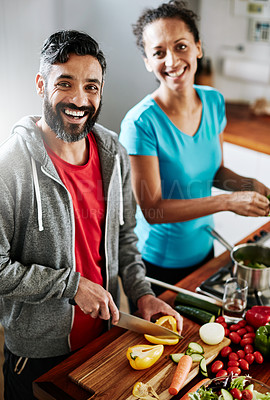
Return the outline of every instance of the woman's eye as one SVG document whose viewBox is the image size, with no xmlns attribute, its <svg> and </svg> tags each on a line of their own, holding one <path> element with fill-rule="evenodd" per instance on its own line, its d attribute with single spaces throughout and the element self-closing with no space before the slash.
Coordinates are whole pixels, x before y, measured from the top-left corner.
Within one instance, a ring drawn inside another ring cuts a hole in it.
<svg viewBox="0 0 270 400">
<path fill-rule="evenodd" d="M 160 50 L 161 51 L 156 51 L 153 55 L 154 57 L 161 58 L 164 56 L 164 52 Z"/>
<path fill-rule="evenodd" d="M 179 44 L 177 47 L 177 50 L 181 50 L 181 51 L 186 49 L 187 47 L 187 46 L 183 44 Z"/>
</svg>

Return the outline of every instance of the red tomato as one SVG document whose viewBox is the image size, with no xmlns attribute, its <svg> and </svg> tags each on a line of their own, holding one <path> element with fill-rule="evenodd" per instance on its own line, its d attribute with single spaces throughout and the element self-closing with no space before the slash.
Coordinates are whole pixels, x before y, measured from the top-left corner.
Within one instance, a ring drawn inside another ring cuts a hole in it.
<svg viewBox="0 0 270 400">
<path fill-rule="evenodd" d="M 232 395 L 234 399 L 241 400 L 242 396 L 242 391 L 241 393 L 240 389 L 236 388 L 234 388 L 230 390 L 230 394 Z"/>
<path fill-rule="evenodd" d="M 239 360 L 239 365 L 242 370 L 249 370 L 249 365 L 248 361 L 242 358 L 240 359 Z"/>
<path fill-rule="evenodd" d="M 240 327 L 238 324 L 237 324 L 232 324 L 229 329 L 231 330 L 229 331 L 236 331 L 241 328 Z"/>
<path fill-rule="evenodd" d="M 239 362 L 236 360 L 230 360 L 229 362 L 228 360 L 227 366 L 230 367 L 238 367 L 239 366 Z"/>
<path fill-rule="evenodd" d="M 232 352 L 228 355 L 229 360 L 232 361 L 234 360 L 235 362 L 235 360 L 238 361 L 239 357 L 237 354 L 238 353 Z"/>
<path fill-rule="evenodd" d="M 241 327 L 243 327 L 247 325 L 247 324 L 246 320 L 242 319 L 244 320 L 240 320 L 237 324 Z"/>
<path fill-rule="evenodd" d="M 252 391 L 248 389 L 244 389 L 242 392 L 242 399 L 245 400 L 252 400 L 253 396 L 253 395 Z"/>
<path fill-rule="evenodd" d="M 232 348 L 228 346 L 226 346 L 221 350 L 220 355 L 223 357 L 228 357 L 228 355 L 232 352 Z"/>
<path fill-rule="evenodd" d="M 222 370 L 224 366 L 223 362 L 219 360 L 216 361 L 212 364 L 211 369 L 212 373 L 216 373 L 220 370 Z"/>
<path fill-rule="evenodd" d="M 255 332 L 251 332 L 247 333 L 243 335 L 243 339 L 248 337 L 255 338 L 256 335 Z"/>
<path fill-rule="evenodd" d="M 232 373 L 236 375 L 240 375 L 241 373 L 241 369 L 238 367 L 229 367 L 228 366 L 227 371 L 229 374 Z"/>
<path fill-rule="evenodd" d="M 230 330 L 227 328 L 224 329 L 225 333 L 224 333 L 226 337 L 229 337 Z"/>
<path fill-rule="evenodd" d="M 254 342 L 254 338 L 248 337 L 247 338 L 241 339 L 240 344 L 242 347 L 243 347 L 248 344 L 252 344 Z"/>
<path fill-rule="evenodd" d="M 260 364 L 263 363 L 264 360 L 262 355 L 259 351 L 255 351 L 253 354 L 256 362 Z"/>
<path fill-rule="evenodd" d="M 220 323 L 224 328 L 225 329 L 229 328 L 228 327 L 227 323 L 225 322 L 220 322 Z"/>
<path fill-rule="evenodd" d="M 242 328 L 241 328 L 236 331 L 241 337 L 248 332 L 247 331 L 244 327 Z"/>
<path fill-rule="evenodd" d="M 228 372 L 227 371 L 222 369 L 223 370 L 219 370 L 216 375 L 216 377 L 227 376 L 228 374 Z"/>
<path fill-rule="evenodd" d="M 230 332 L 229 337 L 234 344 L 237 344 L 241 342 L 241 337 L 237 332 L 233 331 L 234 332 Z"/>
<path fill-rule="evenodd" d="M 244 350 L 241 349 L 236 352 L 240 359 L 245 357 L 245 353 L 246 354 Z"/>
<path fill-rule="evenodd" d="M 249 354 L 246 354 L 244 358 L 245 358 L 246 361 L 250 364 L 252 364 L 253 363 L 255 358 L 253 354 L 251 353 L 247 353 Z"/>
<path fill-rule="evenodd" d="M 252 326 L 248 325 L 246 325 L 245 328 L 247 331 L 248 332 L 254 332 L 254 328 Z"/>
<path fill-rule="evenodd" d="M 215 319 L 215 323 L 216 322 L 218 323 L 225 322 L 225 318 L 223 316 L 219 316 L 219 317 Z"/>
<path fill-rule="evenodd" d="M 254 349 L 253 345 L 249 344 L 248 344 L 244 346 L 244 350 L 246 354 L 251 353 L 255 352 L 254 351 Z"/>
</svg>

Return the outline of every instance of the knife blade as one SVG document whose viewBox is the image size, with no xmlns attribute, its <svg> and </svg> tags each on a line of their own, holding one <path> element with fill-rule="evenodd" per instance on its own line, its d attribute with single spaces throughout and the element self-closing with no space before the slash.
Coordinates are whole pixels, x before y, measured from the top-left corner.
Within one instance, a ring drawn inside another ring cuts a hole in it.
<svg viewBox="0 0 270 400">
<path fill-rule="evenodd" d="M 135 316 L 121 311 L 119 311 L 119 321 L 115 325 L 135 332 L 143 334 L 147 334 L 158 337 L 167 338 L 174 338 L 176 337 L 182 340 L 183 336 L 164 327 Z"/>
</svg>

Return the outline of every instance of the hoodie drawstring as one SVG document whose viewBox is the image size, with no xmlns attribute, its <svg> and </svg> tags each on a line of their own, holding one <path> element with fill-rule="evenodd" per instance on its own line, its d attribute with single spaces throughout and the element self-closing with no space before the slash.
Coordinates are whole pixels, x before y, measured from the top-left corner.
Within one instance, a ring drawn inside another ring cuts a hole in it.
<svg viewBox="0 0 270 400">
<path fill-rule="evenodd" d="M 40 191 L 38 178 L 36 165 L 35 161 L 31 156 L 32 169 L 34 185 L 36 198 L 37 203 L 38 219 L 38 223 L 39 231 L 43 231 L 44 230 L 43 226 L 42 215 L 42 207 Z"/>
<path fill-rule="evenodd" d="M 115 157 L 116 159 L 116 164 L 119 181 L 119 191 L 120 199 L 119 216 L 119 224 L 122 225 L 124 224 L 123 211 L 123 199 L 122 184 L 121 169 L 119 156 L 117 153 Z"/>
</svg>

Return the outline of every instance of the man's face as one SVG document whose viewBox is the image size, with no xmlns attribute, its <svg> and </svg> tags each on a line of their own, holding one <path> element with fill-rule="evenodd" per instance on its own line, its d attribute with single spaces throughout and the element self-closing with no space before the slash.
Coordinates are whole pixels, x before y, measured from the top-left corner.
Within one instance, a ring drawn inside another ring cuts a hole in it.
<svg viewBox="0 0 270 400">
<path fill-rule="evenodd" d="M 69 59 L 66 63 L 53 65 L 47 78 L 43 88 L 44 92 L 43 111 L 43 115 L 45 122 L 58 138 L 66 142 L 73 142 L 78 141 L 86 137 L 91 130 L 98 117 L 101 106 L 101 98 L 103 82 L 102 77 L 102 69 L 97 59 L 89 55 L 83 56 L 78 56 L 72 53 Z"/>
</svg>

